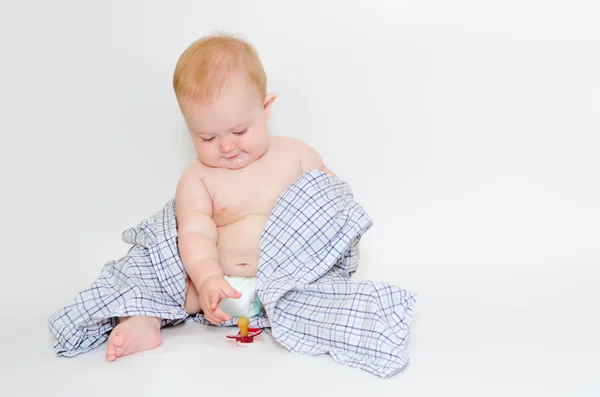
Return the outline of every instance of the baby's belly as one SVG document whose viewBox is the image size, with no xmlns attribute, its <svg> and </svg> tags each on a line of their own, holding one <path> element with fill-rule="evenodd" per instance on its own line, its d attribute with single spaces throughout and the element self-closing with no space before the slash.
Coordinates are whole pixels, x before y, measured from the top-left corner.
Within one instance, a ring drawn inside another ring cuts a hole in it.
<svg viewBox="0 0 600 397">
<path fill-rule="evenodd" d="M 221 267 L 226 275 L 244 277 L 251 277 L 256 276 L 257 272 L 258 256 L 258 250 L 261 234 L 268 218 L 267 216 L 259 215 L 250 215 L 230 224 L 218 228 L 218 240 L 217 245 Z"/>
</svg>

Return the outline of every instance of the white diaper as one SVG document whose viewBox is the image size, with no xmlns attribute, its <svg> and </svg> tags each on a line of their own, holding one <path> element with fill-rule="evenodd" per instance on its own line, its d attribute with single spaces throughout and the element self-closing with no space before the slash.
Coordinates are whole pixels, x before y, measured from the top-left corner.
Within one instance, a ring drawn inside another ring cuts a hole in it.
<svg viewBox="0 0 600 397">
<path fill-rule="evenodd" d="M 242 316 L 251 317 L 258 316 L 260 312 L 260 302 L 257 295 L 256 286 L 256 277 L 241 277 L 225 276 L 225 278 L 230 284 L 234 288 L 243 295 L 238 299 L 228 298 L 222 300 L 219 305 L 219 308 L 234 318 Z"/>
</svg>

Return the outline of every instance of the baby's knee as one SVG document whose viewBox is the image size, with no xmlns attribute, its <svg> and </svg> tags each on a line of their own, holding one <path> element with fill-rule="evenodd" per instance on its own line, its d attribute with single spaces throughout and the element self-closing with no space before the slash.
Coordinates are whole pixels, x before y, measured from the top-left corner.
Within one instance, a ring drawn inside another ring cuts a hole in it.
<svg viewBox="0 0 600 397">
<path fill-rule="evenodd" d="M 189 277 L 187 277 L 186 284 L 186 295 L 184 303 L 184 308 L 186 312 L 190 315 L 194 315 L 200 312 L 201 308 L 199 301 L 199 295 L 197 289 Z"/>
</svg>

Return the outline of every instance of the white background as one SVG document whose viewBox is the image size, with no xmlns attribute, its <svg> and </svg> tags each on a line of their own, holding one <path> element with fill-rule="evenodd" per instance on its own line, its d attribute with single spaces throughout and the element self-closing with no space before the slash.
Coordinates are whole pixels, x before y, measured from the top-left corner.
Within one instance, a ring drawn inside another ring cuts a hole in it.
<svg viewBox="0 0 600 397">
<path fill-rule="evenodd" d="M 0 6 L 0 137 L 2 288 L 1 383 L 10 395 L 121 395 L 137 389 L 149 395 L 180 392 L 231 395 L 419 395 L 600 395 L 599 367 L 600 294 L 600 4 L 596 1 L 477 0 L 367 1 L 43 1 L 2 2 Z M 172 195 L 181 172 L 194 155 L 170 85 L 177 57 L 194 39 L 217 30 L 242 34 L 258 48 L 268 75 L 268 90 L 278 93 L 270 126 L 273 134 L 299 137 L 317 149 L 331 169 L 350 183 L 357 198 L 376 222 L 362 241 L 362 267 L 357 277 L 391 282 L 420 294 L 408 350 L 411 362 L 404 372 L 386 381 L 334 362 L 328 357 L 300 357 L 286 352 L 270 339 L 249 351 L 229 348 L 223 336 L 231 331 L 191 325 L 166 331 L 162 348 L 104 365 L 104 347 L 73 359 L 55 359 L 45 320 L 97 276 L 103 264 L 127 252 L 119 233 L 161 208 Z"/>
</svg>

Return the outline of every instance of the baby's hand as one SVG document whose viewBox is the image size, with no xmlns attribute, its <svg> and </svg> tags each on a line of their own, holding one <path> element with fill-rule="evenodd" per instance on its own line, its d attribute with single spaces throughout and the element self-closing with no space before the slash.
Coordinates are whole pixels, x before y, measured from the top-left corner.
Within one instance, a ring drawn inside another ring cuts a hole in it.
<svg viewBox="0 0 600 397">
<path fill-rule="evenodd" d="M 215 275 L 208 278 L 203 282 L 199 290 L 199 301 L 200 305 L 203 310 L 205 318 L 212 323 L 217 325 L 224 321 L 231 320 L 231 317 L 222 311 L 218 306 L 221 300 L 227 298 L 231 298 L 238 299 L 243 295 L 236 290 L 227 282 L 223 276 L 219 275 Z"/>
</svg>

